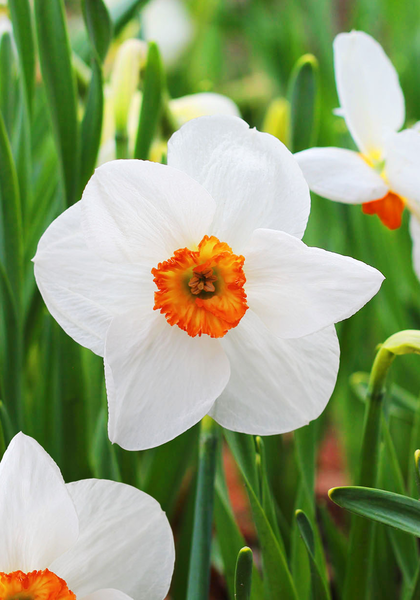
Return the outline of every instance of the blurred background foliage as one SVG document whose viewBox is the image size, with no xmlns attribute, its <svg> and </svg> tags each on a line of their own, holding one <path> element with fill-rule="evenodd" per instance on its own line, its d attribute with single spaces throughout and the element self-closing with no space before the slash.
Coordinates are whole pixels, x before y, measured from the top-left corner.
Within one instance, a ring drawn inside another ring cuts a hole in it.
<svg viewBox="0 0 420 600">
<path fill-rule="evenodd" d="M 60 19 L 61 1 L 34 0 L 29 15 L 24 12 L 25 2 L 16 0 L 1 4 L 2 13 L 21 25 L 13 32 L 0 20 L 0 108 L 4 124 L 0 146 L 0 192 L 2 200 L 0 258 L 2 290 L 0 413 L 6 443 L 18 428 L 35 437 L 59 464 L 67 481 L 90 476 L 113 478 L 137 485 L 158 499 L 169 516 L 177 539 L 177 563 L 172 589 L 173 599 L 186 598 L 199 438 L 198 426 L 161 448 L 130 454 L 109 443 L 106 430 L 107 411 L 101 359 L 75 344 L 57 325 L 45 308 L 36 287 L 31 262 L 40 236 L 52 220 L 78 198 L 94 167 L 101 126 L 101 116 L 118 48 L 128 38 L 155 39 L 163 60 L 162 79 L 149 85 L 166 85 L 170 98 L 210 91 L 226 95 L 234 101 L 248 124 L 275 133 L 297 151 L 301 138 L 292 137 L 299 129 L 308 132 L 311 145 L 353 147 L 343 119 L 332 113 L 338 105 L 333 70 L 332 42 L 337 33 L 357 28 L 379 40 L 398 71 L 406 100 L 407 127 L 420 120 L 420 3 L 397 0 L 185 0 L 107 0 L 115 36 L 105 56 L 96 53 L 85 27 L 79 0 L 65 1 L 66 20 Z M 406 214 L 401 229 L 389 232 L 376 217 L 363 216 L 360 207 L 337 204 L 314 195 L 305 243 L 355 257 L 379 269 L 387 277 L 378 295 L 355 316 L 337 326 L 341 345 L 341 365 L 337 387 L 323 416 L 301 434 L 267 437 L 251 451 L 265 455 L 263 479 L 271 491 L 273 506 L 269 509 L 281 534 L 299 599 L 310 598 L 311 564 L 293 510 L 302 507 L 319 526 L 327 548 L 328 571 L 316 533 L 317 562 L 329 576 L 335 596 L 340 597 L 345 565 L 345 541 L 325 507 L 327 487 L 354 482 L 359 463 L 368 372 L 373 361 L 376 346 L 398 330 L 420 328 L 420 285 L 413 272 Z M 216 468 L 215 535 L 212 551 L 212 597 L 233 599 L 233 575 L 238 547 L 246 540 L 254 550 L 254 561 L 259 564 L 259 547 L 248 501 L 232 457 L 238 442 L 226 435 L 231 449 L 220 454 Z M 405 488 L 393 490 L 416 496 L 412 453 L 420 446 L 419 363 L 415 356 L 399 358 L 392 370 L 391 392 L 384 401 L 392 443 L 387 448 Z M 372 598 L 395 598 L 404 563 L 382 525 L 376 528 L 378 555 Z M 296 90 L 296 63 L 308 53 L 313 87 Z M 392 490 L 387 465 L 388 455 L 382 450 L 380 468 L 382 486 Z M 345 532 L 348 524 L 342 513 L 333 512 Z M 26 62 L 18 57 L 17 48 L 27 47 Z M 161 138 L 172 129 L 161 122 Z M 107 31 L 97 47 L 107 48 Z M 255 575 L 253 591 L 256 599 L 259 584 Z M 140 89 L 146 75 L 141 69 Z"/>
</svg>

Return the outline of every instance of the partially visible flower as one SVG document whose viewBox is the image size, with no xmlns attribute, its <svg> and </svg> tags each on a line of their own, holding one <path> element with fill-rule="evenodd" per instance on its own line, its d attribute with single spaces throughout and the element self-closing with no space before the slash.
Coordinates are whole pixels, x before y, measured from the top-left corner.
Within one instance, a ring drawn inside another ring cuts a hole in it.
<svg viewBox="0 0 420 600">
<path fill-rule="evenodd" d="M 348 128 L 360 152 L 336 148 L 314 148 L 295 154 L 311 190 L 328 199 L 351 204 L 361 203 L 366 214 L 376 214 L 388 228 L 393 229 L 400 227 L 402 214 L 405 205 L 412 210 L 415 196 L 407 195 L 405 183 L 398 173 L 394 164 L 406 134 L 395 133 L 404 125 L 405 115 L 404 98 L 395 69 L 380 45 L 370 36 L 363 32 L 339 33 L 334 42 L 334 66 L 340 109 L 335 113 L 344 117 Z M 410 159 L 420 168 L 419 155 L 413 154 Z"/>
<path fill-rule="evenodd" d="M 172 533 L 167 518 L 156 501 L 145 493 L 125 484 L 93 479 L 78 481 L 66 485 L 56 464 L 35 440 L 20 433 L 12 440 L 0 464 L 0 599 L 5 600 L 142 600 L 163 600 L 169 588 L 174 564 L 174 546 Z"/>
<path fill-rule="evenodd" d="M 168 166 L 144 161 L 113 161 L 98 168 L 85 189 L 82 200 L 62 214 L 42 235 L 34 261 L 37 282 L 48 309 L 69 335 L 104 358 L 109 410 L 109 438 L 128 449 L 152 448 L 175 437 L 209 414 L 223 426 L 236 431 L 264 435 L 290 431 L 308 423 L 322 412 L 334 388 L 339 362 L 338 342 L 333 324 L 352 315 L 377 292 L 384 278 L 378 271 L 353 259 L 307 246 L 301 241 L 310 211 L 309 189 L 294 158 L 281 142 L 272 136 L 257 131 L 238 118 L 215 116 L 191 120 L 172 136 L 168 149 Z"/>
</svg>

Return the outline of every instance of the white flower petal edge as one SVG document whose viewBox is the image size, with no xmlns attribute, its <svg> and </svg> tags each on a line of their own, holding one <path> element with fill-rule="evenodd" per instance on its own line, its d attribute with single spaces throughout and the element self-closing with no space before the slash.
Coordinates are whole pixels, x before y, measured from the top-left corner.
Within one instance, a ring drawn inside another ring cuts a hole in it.
<svg viewBox="0 0 420 600">
<path fill-rule="evenodd" d="M 54 559 L 64 553 L 76 542 L 79 532 L 78 519 L 74 505 L 67 490 L 59 469 L 54 462 L 35 440 L 20 433 L 13 438 L 0 463 L 0 529 L 1 533 L 0 554 L 0 571 L 8 573 L 18 570 L 28 572 L 47 568 Z"/>
<path fill-rule="evenodd" d="M 387 135 L 398 130 L 403 126 L 405 118 L 404 98 L 395 69 L 379 43 L 366 33 L 353 30 L 351 33 L 341 33 L 334 39 L 334 66 L 337 89 L 340 102 L 349 131 L 360 150 L 367 155 L 380 152 L 384 149 L 385 142 Z"/>
<path fill-rule="evenodd" d="M 82 227 L 88 247 L 101 257 L 111 262 L 124 263 L 122 262 L 149 264 L 152 269 L 160 262 L 168 259 L 178 248 L 191 247 L 208 232 L 216 208 L 215 203 L 204 188 L 186 174 L 165 165 L 137 160 L 117 160 L 105 164 L 97 169 L 85 188 L 82 199 Z"/>
<path fill-rule="evenodd" d="M 49 227 L 43 235 L 38 245 L 37 253 L 33 260 L 35 264 L 35 278 L 44 301 L 52 315 L 65 331 L 80 344 L 103 357 L 106 332 L 113 317 L 136 308 L 150 309 L 153 305 L 154 286 L 149 265 L 145 267 L 139 264 L 109 262 L 104 260 L 87 246 L 81 228 L 81 203 L 78 202 L 59 216 Z"/>
<path fill-rule="evenodd" d="M 291 340 L 283 340 L 273 335 L 252 311 L 248 310 L 238 327 L 230 331 L 221 342 L 230 360 L 232 373 L 228 385 L 209 413 L 219 424 L 231 430 L 250 434 L 269 435 L 291 431 L 303 426 L 320 415 L 324 409 L 334 389 L 339 366 L 339 346 L 334 326 L 328 328 L 310 336 Z"/>
<path fill-rule="evenodd" d="M 409 201 L 420 202 L 420 133 L 412 129 L 408 129 L 390 137 L 388 142 L 387 151 L 386 174 L 389 180 L 391 189 Z"/>
<path fill-rule="evenodd" d="M 134 600 L 122 592 L 112 589 L 102 589 L 104 590 L 99 590 L 93 593 L 83 597 L 81 600 Z"/>
<path fill-rule="evenodd" d="M 239 118 L 224 116 L 210 116 L 190 121 L 171 137 L 168 143 L 168 164 L 187 173 L 205 187 L 216 202 L 217 208 L 211 232 L 232 247 L 235 253 L 241 253 L 254 229 L 264 227 L 282 230 L 301 238 L 305 229 L 310 209 L 309 189 L 293 156 L 281 142 L 271 135 L 249 128 L 248 124 Z"/>
<path fill-rule="evenodd" d="M 410 231 L 412 239 L 413 245 L 413 264 L 414 270 L 419 280 L 420 280 L 420 223 L 416 217 L 413 214 L 410 219 Z M 419 208 L 420 211 L 420 205 Z"/>
<path fill-rule="evenodd" d="M 351 204 L 358 204 L 382 198 L 387 194 L 388 188 L 384 181 L 376 171 L 368 165 L 358 153 L 348 150 L 331 147 L 324 148 L 314 148 L 302 151 L 294 155 L 311 190 L 321 196 L 330 200 Z"/>
<path fill-rule="evenodd" d="M 167 442 L 197 423 L 209 410 L 228 382 L 230 374 L 229 362 L 219 341 L 206 336 L 192 338 L 176 326 L 170 326 L 162 315 L 157 313 L 144 316 L 135 312 L 114 319 L 108 331 L 105 350 L 105 370 L 109 411 L 108 431 L 110 440 L 129 450 L 147 449 Z"/>
<path fill-rule="evenodd" d="M 228 115 L 240 117 L 239 109 L 233 101 L 229 98 L 220 94 L 207 92 L 208 93 L 198 93 L 189 95 L 174 99 L 170 101 L 170 109 L 177 120 L 180 126 L 193 118 L 210 115 Z"/>
<path fill-rule="evenodd" d="M 80 535 L 75 545 L 51 565 L 51 569 L 66 581 L 69 587 L 78 597 L 93 593 L 100 588 L 116 588 L 134 599 L 161 600 L 166 596 L 169 588 L 174 566 L 175 555 L 173 537 L 169 523 L 158 502 L 150 496 L 131 486 L 110 481 L 90 479 L 68 484 L 67 488 L 76 507 L 80 525 Z M 110 589 L 103 598 L 119 600 L 125 597 Z"/>
<path fill-rule="evenodd" d="M 248 305 L 260 318 L 274 335 L 284 338 L 296 338 L 309 335 L 351 316 L 369 301 L 378 291 L 384 279 L 380 272 L 364 263 L 351 258 L 317 248 L 308 247 L 300 240 L 283 232 L 271 230 L 259 229 L 254 232 L 246 255 L 245 270 L 247 281 L 246 286 Z"/>
</svg>

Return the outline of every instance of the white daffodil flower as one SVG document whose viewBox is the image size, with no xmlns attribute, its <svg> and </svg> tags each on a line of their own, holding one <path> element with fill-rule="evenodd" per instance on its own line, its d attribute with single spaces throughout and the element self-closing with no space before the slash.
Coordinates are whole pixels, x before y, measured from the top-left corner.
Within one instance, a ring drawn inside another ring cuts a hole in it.
<svg viewBox="0 0 420 600">
<path fill-rule="evenodd" d="M 376 214 L 388 228 L 395 229 L 400 226 L 403 209 L 406 205 L 414 214 L 420 215 L 417 204 L 420 189 L 407 189 L 406 174 L 410 179 L 420 172 L 419 144 L 414 142 L 414 132 L 395 133 L 403 126 L 405 119 L 405 109 L 404 98 L 395 69 L 380 45 L 370 36 L 363 32 L 339 33 L 334 42 L 334 62 L 337 90 L 340 103 L 339 115 L 343 116 L 359 152 L 336 148 L 316 148 L 305 150 L 295 155 L 311 190 L 327 199 L 352 204 L 362 204 L 365 214 Z M 401 160 L 407 163 L 401 168 Z"/>
<path fill-rule="evenodd" d="M 50 312 L 72 338 L 104 358 L 109 410 L 109 439 L 130 450 L 157 446 L 179 435 L 208 413 L 225 428 L 246 433 L 266 435 L 291 431 L 308 423 L 322 412 L 334 388 L 339 364 L 339 347 L 333 324 L 354 314 L 377 292 L 384 277 L 376 270 L 350 258 L 307 246 L 301 241 L 310 211 L 310 191 L 292 154 L 274 136 L 256 131 L 239 118 L 216 116 L 191 120 L 170 138 L 168 149 L 168 165 L 132 160 L 110 162 L 97 169 L 85 189 L 82 200 L 56 219 L 41 238 L 34 261 L 37 283 Z"/>
<path fill-rule="evenodd" d="M 165 514 L 153 498 L 131 486 L 110 481 L 93 479 L 78 481 L 66 485 L 56 464 L 35 440 L 21 433 L 12 440 L 0 464 L 0 599 L 8 600 L 163 600 L 168 592 L 174 565 L 174 545 L 172 532 Z"/>
</svg>

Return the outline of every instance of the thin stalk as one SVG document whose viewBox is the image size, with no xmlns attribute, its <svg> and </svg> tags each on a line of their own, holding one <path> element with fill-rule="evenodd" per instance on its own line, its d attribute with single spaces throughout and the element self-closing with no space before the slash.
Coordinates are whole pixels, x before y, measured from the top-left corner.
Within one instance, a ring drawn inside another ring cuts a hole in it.
<svg viewBox="0 0 420 600">
<path fill-rule="evenodd" d="M 368 487 L 376 487 L 378 471 L 381 425 L 382 403 L 384 397 L 386 377 L 390 366 L 396 355 L 383 346 L 377 354 L 371 371 L 367 397 L 367 404 L 360 461 L 360 471 L 357 480 L 358 485 Z M 374 534 L 374 522 L 353 516 L 351 526 L 347 566 L 343 598 L 345 600 L 352 600 L 356 598 L 363 600 L 369 598 L 369 589 L 371 577 Z"/>
<path fill-rule="evenodd" d="M 202 420 L 199 444 L 199 461 L 194 516 L 193 534 L 190 558 L 187 594 L 186 600 L 206 599 L 208 595 L 210 576 L 210 560 L 215 478 L 216 462 L 219 434 L 218 426 L 210 417 L 206 417 Z"/>
</svg>

